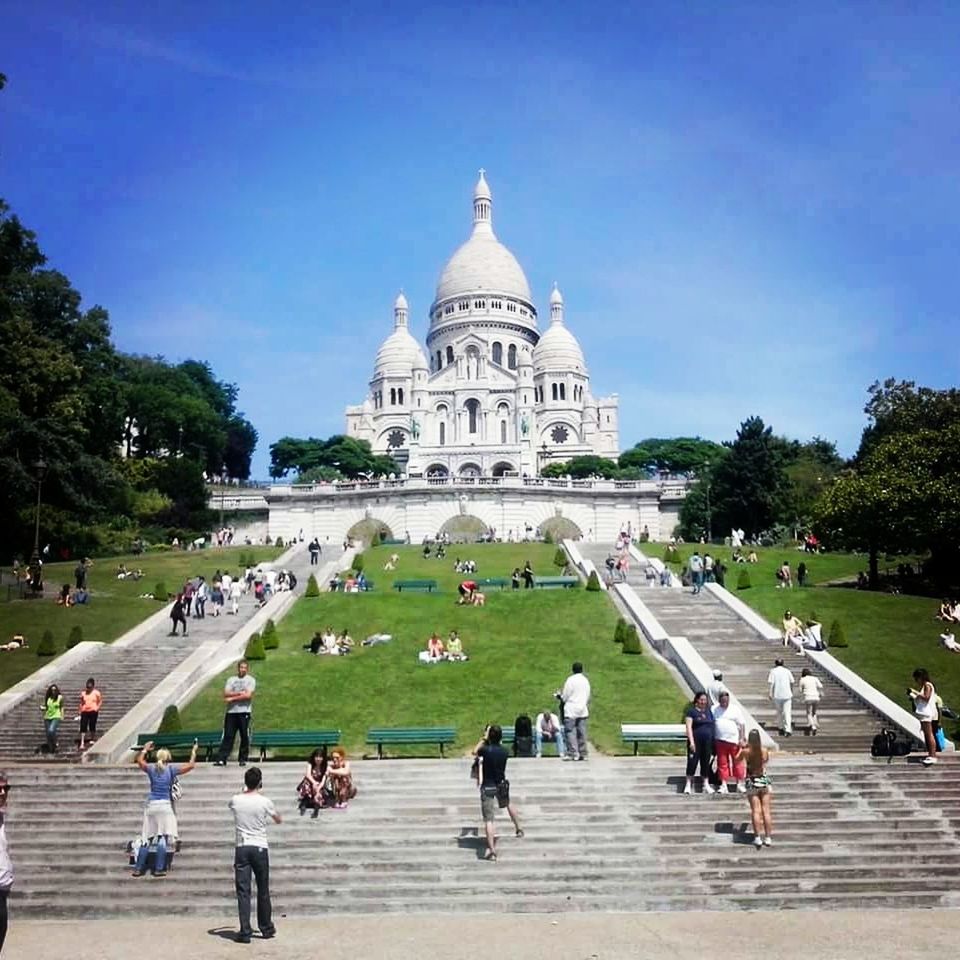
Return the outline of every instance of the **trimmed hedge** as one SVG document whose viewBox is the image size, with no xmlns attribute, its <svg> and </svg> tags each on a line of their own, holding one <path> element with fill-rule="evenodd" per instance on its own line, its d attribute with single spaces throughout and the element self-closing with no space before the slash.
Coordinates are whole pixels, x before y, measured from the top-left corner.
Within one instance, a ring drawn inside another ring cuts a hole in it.
<svg viewBox="0 0 960 960">
<path fill-rule="evenodd" d="M 79 643 L 83 641 L 83 634 L 82 627 L 78 624 L 72 627 L 70 631 L 66 645 L 67 649 L 71 649 Z"/>
<path fill-rule="evenodd" d="M 630 623 L 624 632 L 624 638 L 622 642 L 622 652 L 625 654 L 637 655 L 642 654 L 642 647 L 636 627 Z"/>
<path fill-rule="evenodd" d="M 315 598 L 320 596 L 320 589 L 315 576 L 311 573 L 308 578 L 307 584 L 305 590 L 304 597 Z"/>
<path fill-rule="evenodd" d="M 255 633 L 250 636 L 244 654 L 244 659 L 251 661 L 265 660 L 267 655 L 263 639 L 259 633 Z"/>
<path fill-rule="evenodd" d="M 164 581 L 160 581 L 154 586 L 153 595 L 155 599 L 161 602 L 166 603 L 169 598 L 169 593 L 166 585 Z"/>
<path fill-rule="evenodd" d="M 263 646 L 266 651 L 279 649 L 279 635 L 275 624 L 272 619 L 268 619 L 263 629 L 262 634 Z"/>
<path fill-rule="evenodd" d="M 158 728 L 157 733 L 164 734 L 178 733 L 182 731 L 182 724 L 178 708 L 174 703 L 166 707 Z"/>
<path fill-rule="evenodd" d="M 352 569 L 358 573 L 362 572 L 364 568 L 365 558 L 363 552 L 358 552 L 355 556 L 352 563 Z"/>
<path fill-rule="evenodd" d="M 585 589 L 592 592 L 601 592 L 601 587 L 596 570 L 592 570 L 587 581 Z"/>
<path fill-rule="evenodd" d="M 751 588 L 751 583 L 748 571 L 742 568 L 739 572 L 736 586 L 737 590 L 742 590 Z"/>
<path fill-rule="evenodd" d="M 55 656 L 57 652 L 56 645 L 52 632 L 49 629 L 44 631 L 39 645 L 37 649 L 37 656 L 44 657 Z"/>
<path fill-rule="evenodd" d="M 618 619 L 615 628 L 613 638 L 614 642 L 623 644 L 628 627 L 627 621 L 622 617 Z"/>
<path fill-rule="evenodd" d="M 848 644 L 842 624 L 839 620 L 834 620 L 831 625 L 828 641 L 828 647 L 846 648 Z"/>
</svg>

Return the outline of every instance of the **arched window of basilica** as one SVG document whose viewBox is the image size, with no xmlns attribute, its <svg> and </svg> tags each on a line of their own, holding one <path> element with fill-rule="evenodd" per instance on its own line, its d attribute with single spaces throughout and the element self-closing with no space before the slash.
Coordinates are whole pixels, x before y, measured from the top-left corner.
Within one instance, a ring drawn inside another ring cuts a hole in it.
<svg viewBox="0 0 960 960">
<path fill-rule="evenodd" d="M 559 394 L 560 400 L 565 400 L 565 386 L 562 382 L 559 385 Z M 401 394 L 402 397 L 402 391 Z M 401 401 L 402 403 L 402 398 Z"/>
<path fill-rule="evenodd" d="M 508 368 L 514 371 L 517 367 L 517 350 L 516 345 L 510 344 L 508 348 Z"/>
<path fill-rule="evenodd" d="M 552 383 L 552 398 L 554 401 L 558 400 L 558 383 Z"/>
<path fill-rule="evenodd" d="M 439 445 L 444 447 L 446 439 L 446 423 L 442 421 L 439 424 L 439 429 L 438 433 L 439 437 Z"/>
<path fill-rule="evenodd" d="M 468 415 L 468 432 L 475 435 L 478 431 L 479 409 L 480 405 L 478 400 L 471 398 L 466 401 L 465 405 Z"/>
<path fill-rule="evenodd" d="M 398 404 L 402 406 L 404 403 L 404 392 L 402 387 L 398 389 Z"/>
<path fill-rule="evenodd" d="M 492 362 L 497 365 L 502 365 L 503 355 L 503 350 L 502 343 L 495 341 L 492 345 Z"/>
<path fill-rule="evenodd" d="M 446 362 L 448 365 L 454 363 L 454 353 L 453 348 L 450 344 L 446 348 Z"/>
<path fill-rule="evenodd" d="M 390 392 L 390 405 L 396 405 L 396 389 L 391 387 Z"/>
<path fill-rule="evenodd" d="M 504 445 L 507 443 L 507 420 L 500 420 L 500 443 Z"/>
</svg>

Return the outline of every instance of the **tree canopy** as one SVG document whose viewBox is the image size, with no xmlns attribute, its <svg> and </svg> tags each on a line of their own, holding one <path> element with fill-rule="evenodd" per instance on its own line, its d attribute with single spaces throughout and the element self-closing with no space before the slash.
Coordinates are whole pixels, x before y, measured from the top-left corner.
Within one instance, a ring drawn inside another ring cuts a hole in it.
<svg viewBox="0 0 960 960">
<path fill-rule="evenodd" d="M 203 475 L 228 469 L 233 477 L 247 478 L 257 437 L 255 429 L 236 409 L 237 387 L 217 381 L 208 364 L 190 360 L 174 366 L 161 359 L 127 356 L 114 348 L 108 312 L 99 305 L 84 309 L 81 296 L 62 273 L 49 268 L 36 238 L 0 199 L 0 506 L 6 519 L 0 534 L 0 550 L 28 555 L 32 542 L 38 476 L 42 476 L 41 539 L 58 550 L 76 553 L 129 547 L 141 524 L 203 526 L 207 520 Z"/>
<path fill-rule="evenodd" d="M 271 459 L 270 476 L 278 480 L 294 471 L 299 482 L 310 482 L 343 478 L 353 479 L 369 475 L 376 476 L 400 473 L 398 465 L 391 457 L 374 454 L 368 441 L 355 439 L 342 435 L 335 435 L 325 440 L 314 438 L 301 439 L 285 436 L 270 446 Z"/>
<path fill-rule="evenodd" d="M 620 455 L 619 464 L 621 468 L 637 468 L 647 474 L 666 472 L 674 474 L 695 474 L 703 471 L 708 464 L 717 462 L 725 453 L 723 445 L 697 437 L 679 437 L 677 438 L 649 438 L 641 441 Z"/>
</svg>

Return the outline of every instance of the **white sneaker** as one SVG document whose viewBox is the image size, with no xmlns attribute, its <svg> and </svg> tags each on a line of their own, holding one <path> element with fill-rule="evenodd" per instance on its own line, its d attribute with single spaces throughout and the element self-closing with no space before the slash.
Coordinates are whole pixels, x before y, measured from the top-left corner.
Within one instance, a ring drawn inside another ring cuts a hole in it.
<svg viewBox="0 0 960 960">
<path fill-rule="evenodd" d="M 746 793 L 747 789 L 744 782 L 740 781 L 737 785 L 737 793 Z"/>
<path fill-rule="evenodd" d="M 929 766 L 933 765 L 937 763 L 937 759 L 930 756 L 926 756 L 922 761 L 923 766 Z"/>
<path fill-rule="evenodd" d="M 708 782 L 704 780 L 702 791 L 705 794 L 712 794 L 716 793 L 716 789 Z"/>
<path fill-rule="evenodd" d="M 688 795 L 692 795 L 692 788 L 689 782 L 684 786 L 683 794 Z"/>
<path fill-rule="evenodd" d="M 762 847 L 763 843 L 762 837 L 758 835 L 754 837 L 753 845 L 758 849 Z"/>
<path fill-rule="evenodd" d="M 768 846 L 768 847 L 773 845 L 772 837 L 768 836 L 763 837 L 763 845 Z"/>
</svg>

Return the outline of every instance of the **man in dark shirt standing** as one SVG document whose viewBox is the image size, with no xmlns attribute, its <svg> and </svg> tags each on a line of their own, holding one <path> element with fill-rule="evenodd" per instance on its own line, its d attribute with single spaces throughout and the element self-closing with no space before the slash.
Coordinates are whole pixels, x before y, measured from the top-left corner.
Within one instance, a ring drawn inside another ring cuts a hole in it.
<svg viewBox="0 0 960 960">
<path fill-rule="evenodd" d="M 484 822 L 487 847 L 484 858 L 491 861 L 497 861 L 495 828 L 494 824 L 497 808 L 506 809 L 514 825 L 517 838 L 523 837 L 524 833 L 520 826 L 517 809 L 510 803 L 509 784 L 505 775 L 508 753 L 501 744 L 502 732 L 500 725 L 489 725 L 472 753 L 478 758 L 480 767 L 478 781 L 480 789 L 482 818 Z"/>
</svg>

